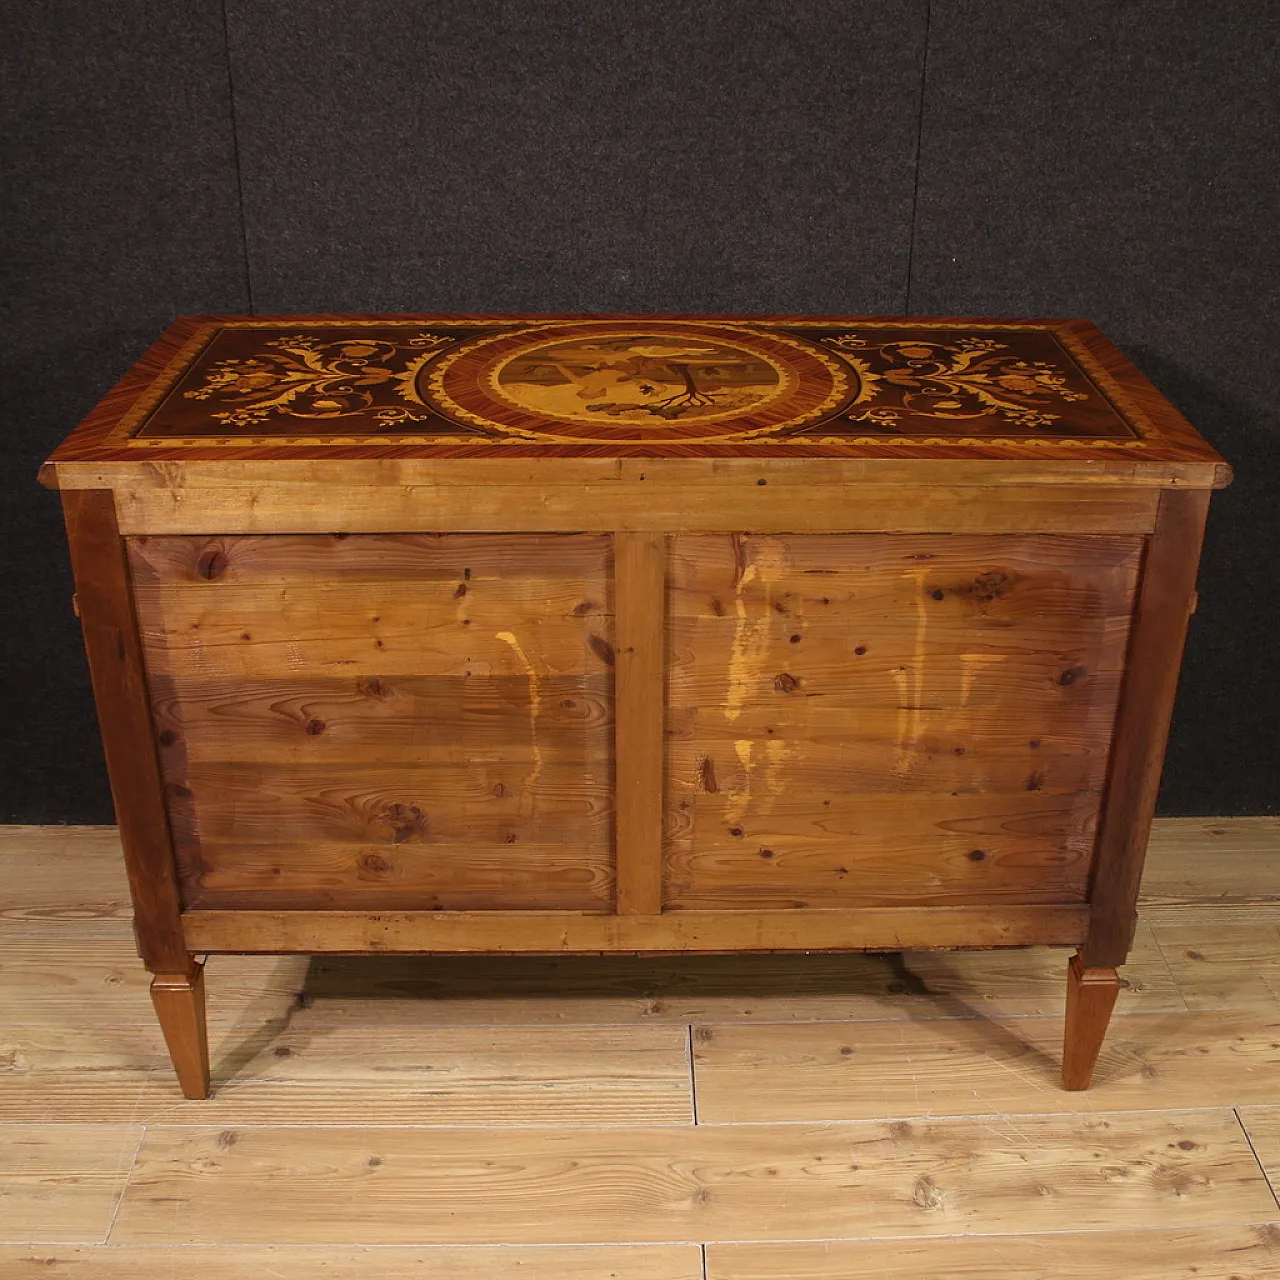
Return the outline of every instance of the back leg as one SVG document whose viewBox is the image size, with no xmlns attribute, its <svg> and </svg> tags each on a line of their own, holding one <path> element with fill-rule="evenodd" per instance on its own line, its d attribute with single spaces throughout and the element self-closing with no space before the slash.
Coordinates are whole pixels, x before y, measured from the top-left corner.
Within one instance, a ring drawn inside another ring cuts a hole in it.
<svg viewBox="0 0 1280 1280">
<path fill-rule="evenodd" d="M 1086 1089 L 1089 1085 L 1120 987 L 1120 981 L 1115 968 L 1085 968 L 1078 953 L 1069 961 L 1063 1061 L 1063 1080 L 1065 1089 L 1073 1091 Z"/>
<path fill-rule="evenodd" d="M 203 1099 L 209 1095 L 210 1073 L 206 1026 L 203 975 L 203 965 L 193 961 L 185 974 L 158 973 L 154 976 L 150 987 L 153 1004 L 184 1096 L 190 1099 Z"/>
</svg>

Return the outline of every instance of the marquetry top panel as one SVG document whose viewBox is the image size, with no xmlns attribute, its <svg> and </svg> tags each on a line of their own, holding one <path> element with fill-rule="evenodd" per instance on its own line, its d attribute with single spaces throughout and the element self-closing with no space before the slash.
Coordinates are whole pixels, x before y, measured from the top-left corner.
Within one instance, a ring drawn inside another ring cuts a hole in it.
<svg viewBox="0 0 1280 1280">
<path fill-rule="evenodd" d="M 52 458 L 53 464 L 80 462 L 497 458 L 1006 459 L 1051 462 L 1221 464 L 1216 454 L 1096 328 L 1085 321 L 1014 321 L 867 317 L 425 316 L 190 317 L 177 321 Z"/>
</svg>

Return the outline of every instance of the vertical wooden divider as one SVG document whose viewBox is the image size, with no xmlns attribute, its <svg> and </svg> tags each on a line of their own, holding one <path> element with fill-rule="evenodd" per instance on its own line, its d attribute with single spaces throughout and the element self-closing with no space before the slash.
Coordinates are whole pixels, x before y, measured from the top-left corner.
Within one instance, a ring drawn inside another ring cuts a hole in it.
<svg viewBox="0 0 1280 1280">
<path fill-rule="evenodd" d="M 615 606 L 615 810 L 616 912 L 621 915 L 657 915 L 662 910 L 663 803 L 665 691 L 664 677 L 666 534 L 639 532 L 616 532 L 613 538 Z"/>
</svg>

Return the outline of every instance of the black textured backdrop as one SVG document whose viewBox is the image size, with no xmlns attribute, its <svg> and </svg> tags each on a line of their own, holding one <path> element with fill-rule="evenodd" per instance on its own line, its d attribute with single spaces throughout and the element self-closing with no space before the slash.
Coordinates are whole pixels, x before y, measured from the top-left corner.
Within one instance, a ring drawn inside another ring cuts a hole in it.
<svg viewBox="0 0 1280 1280">
<path fill-rule="evenodd" d="M 1277 654 L 1277 343 L 1279 10 L 1268 0 L 1207 5 L 1181 0 L 658 0 L 638 5 L 582 0 L 183 0 L 45 0 L 2 8 L 0 87 L 5 127 L 2 422 L 5 445 L 3 748 L 0 821 L 110 821 L 55 498 L 35 486 L 36 465 L 176 313 L 233 310 L 677 310 L 1082 315 L 1098 320 L 1237 467 L 1237 485 L 1217 497 L 1161 802 L 1164 814 L 1267 814 L 1280 804 L 1280 708 L 1271 674 Z"/>
</svg>

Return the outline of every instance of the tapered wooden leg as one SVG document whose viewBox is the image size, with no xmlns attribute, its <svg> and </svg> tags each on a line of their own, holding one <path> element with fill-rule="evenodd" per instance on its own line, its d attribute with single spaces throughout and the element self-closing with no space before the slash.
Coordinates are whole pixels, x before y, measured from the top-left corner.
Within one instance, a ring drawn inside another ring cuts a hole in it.
<svg viewBox="0 0 1280 1280">
<path fill-rule="evenodd" d="M 1084 968 L 1078 954 L 1069 961 L 1063 1063 L 1064 1089 L 1075 1091 L 1088 1088 L 1118 994 L 1120 982 L 1115 968 Z"/>
<path fill-rule="evenodd" d="M 210 1077 L 202 964 L 192 962 L 189 972 L 181 974 L 156 974 L 151 984 L 151 996 L 183 1094 L 190 1099 L 203 1099 L 209 1095 Z"/>
</svg>

